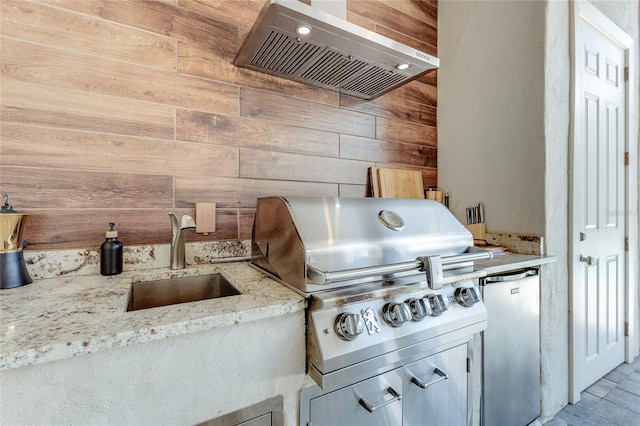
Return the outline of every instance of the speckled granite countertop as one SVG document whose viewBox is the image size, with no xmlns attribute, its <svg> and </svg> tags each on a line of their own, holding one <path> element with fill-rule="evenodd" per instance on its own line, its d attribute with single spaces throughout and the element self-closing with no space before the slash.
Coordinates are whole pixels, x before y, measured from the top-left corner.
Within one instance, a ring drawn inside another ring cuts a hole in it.
<svg viewBox="0 0 640 426">
<path fill-rule="evenodd" d="M 127 267 L 144 264 L 152 268 L 127 271 L 118 276 L 108 277 L 97 275 L 98 252 L 82 251 L 27 253 L 33 258 L 29 265 L 34 282 L 28 286 L 0 291 L 0 370 L 22 367 L 184 334 L 297 312 L 305 308 L 304 298 L 251 267 L 247 262 L 207 264 L 195 262 L 184 270 L 172 271 L 167 268 L 168 250 L 164 246 L 140 248 L 129 248 Z M 134 282 L 176 277 L 210 274 L 220 272 L 243 293 L 239 296 L 199 301 L 126 313 L 130 284 Z M 556 257 L 526 254 L 496 255 L 492 260 L 475 263 L 475 271 L 481 270 L 483 276 L 554 262 Z M 247 256 L 246 243 L 226 244 L 221 245 L 202 244 L 190 246 L 191 261 L 198 260 L 199 254 L 220 251 L 229 256 Z M 74 275 L 83 272 L 87 275 Z"/>
<path fill-rule="evenodd" d="M 125 272 L 118 276 L 106 277 L 98 275 L 37 279 L 29 285 L 0 292 L 1 324 L 0 347 L 0 370 L 21 367 L 134 344 L 276 316 L 303 310 L 305 306 L 304 298 L 254 269 L 246 262 L 206 265 L 193 265 L 177 272 L 164 268 Z M 129 290 L 132 282 L 202 274 L 221 272 L 242 294 L 237 296 L 186 303 L 131 312 L 126 312 Z"/>
</svg>

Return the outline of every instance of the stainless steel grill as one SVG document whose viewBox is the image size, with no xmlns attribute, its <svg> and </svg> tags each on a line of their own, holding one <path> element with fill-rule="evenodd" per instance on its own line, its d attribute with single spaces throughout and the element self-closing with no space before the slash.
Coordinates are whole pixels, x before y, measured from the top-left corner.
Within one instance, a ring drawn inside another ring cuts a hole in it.
<svg viewBox="0 0 640 426">
<path fill-rule="evenodd" d="M 467 354 L 472 335 L 486 328 L 486 311 L 474 281 L 481 274 L 472 267 L 475 260 L 491 258 L 491 253 L 474 249 L 472 236 L 443 205 L 431 200 L 267 197 L 258 200 L 252 238 L 252 264 L 282 283 L 308 298 L 307 327 L 307 370 L 318 386 L 303 391 L 301 421 L 313 417 L 313 402 L 324 396 L 350 388 L 349 395 L 356 395 L 351 387 L 364 380 L 377 380 L 390 374 L 399 374 L 400 383 L 412 383 L 410 387 L 381 381 L 381 406 L 364 398 L 357 398 L 355 404 L 366 412 L 391 413 L 383 420 L 389 424 L 397 424 L 397 410 L 388 406 L 421 389 L 438 386 L 440 390 L 455 387 L 455 395 L 463 395 L 464 407 L 468 406 L 467 391 L 467 356 L 463 365 L 450 365 L 447 357 L 425 370 L 424 363 L 431 365 L 431 358 L 452 350 Z M 348 423 L 370 423 L 370 416 L 359 421 L 357 409 Z M 413 371 L 427 371 L 421 376 L 406 376 Z M 413 418 L 405 412 L 402 419 Z M 464 393 L 458 388 L 465 384 Z M 323 423 L 316 418 L 314 425 Z"/>
</svg>

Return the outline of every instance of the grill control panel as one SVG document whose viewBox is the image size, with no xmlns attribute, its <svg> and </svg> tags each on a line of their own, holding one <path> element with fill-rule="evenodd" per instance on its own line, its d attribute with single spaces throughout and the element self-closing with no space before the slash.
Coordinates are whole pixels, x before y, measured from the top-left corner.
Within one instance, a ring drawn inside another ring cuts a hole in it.
<svg viewBox="0 0 640 426">
<path fill-rule="evenodd" d="M 389 302 L 383 305 L 380 314 L 385 323 L 394 328 L 402 327 L 406 322 L 420 322 L 429 317 L 438 317 L 444 314 L 453 305 L 457 304 L 465 308 L 469 308 L 481 301 L 480 294 L 476 286 L 466 287 L 456 287 L 452 294 L 430 293 L 422 297 L 411 297 L 402 302 Z M 369 335 L 379 333 L 381 329 L 374 309 L 370 307 L 360 313 L 342 312 L 335 319 L 334 328 L 337 334 L 343 341 L 354 341 L 366 328 Z M 372 321 L 375 326 L 372 330 Z"/>
<path fill-rule="evenodd" d="M 473 280 L 465 280 L 436 290 L 430 289 L 425 281 L 413 284 L 382 287 L 369 286 L 370 291 L 354 294 L 346 291 L 342 293 L 337 291 L 314 295 L 307 312 L 307 359 L 309 375 L 323 388 L 327 386 L 332 387 L 352 381 L 356 377 L 365 378 L 382 365 L 389 362 L 389 354 L 402 350 L 403 356 L 436 348 L 448 341 L 458 341 L 486 328 L 487 311 Z"/>
</svg>

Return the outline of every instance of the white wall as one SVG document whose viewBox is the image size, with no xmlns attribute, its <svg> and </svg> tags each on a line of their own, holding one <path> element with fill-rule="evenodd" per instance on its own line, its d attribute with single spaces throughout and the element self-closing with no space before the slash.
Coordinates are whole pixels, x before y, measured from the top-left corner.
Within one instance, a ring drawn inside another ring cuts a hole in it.
<svg viewBox="0 0 640 426">
<path fill-rule="evenodd" d="M 439 57 L 441 65 L 438 74 L 438 159 L 439 187 L 449 190 L 451 209 L 458 219 L 464 219 L 465 208 L 483 202 L 485 206 L 487 230 L 541 235 L 544 231 L 544 127 L 543 123 L 544 53 L 544 3 L 530 1 L 507 2 L 503 1 L 445 1 L 439 5 Z"/>
<path fill-rule="evenodd" d="M 569 290 L 568 247 L 568 181 L 570 112 L 570 8 L 567 0 L 539 1 L 467 1 L 441 0 L 439 7 L 439 55 L 441 66 L 438 75 L 439 186 L 450 190 L 452 210 L 460 220 L 464 217 L 464 208 L 480 201 L 485 203 L 488 231 L 541 234 L 545 236 L 546 252 L 558 256 L 558 261 L 543 268 L 541 295 L 541 364 L 542 418 L 547 421 L 568 402 L 568 294 Z M 597 7 L 638 42 L 640 7 L 638 1 L 596 1 Z M 632 207 L 631 254 L 635 264 L 631 279 L 638 283 L 638 210 Z M 636 161 L 632 166 L 633 206 L 638 206 L 638 152 L 636 143 L 631 152 Z M 637 355 L 640 351 L 637 338 L 632 351 Z M 637 126 L 630 137 L 638 141 Z M 638 99 L 638 88 L 634 86 L 632 96 Z M 640 330 L 640 323 L 636 315 L 635 330 Z M 632 300 L 639 302 L 637 290 Z M 637 110 L 632 120 L 639 121 Z"/>
<path fill-rule="evenodd" d="M 550 418 L 568 403 L 569 367 L 569 272 L 568 268 L 569 236 L 568 198 L 569 178 L 568 174 L 569 154 L 568 146 L 570 123 L 570 56 L 569 35 L 570 21 L 568 5 L 565 1 L 552 1 L 547 4 L 545 28 L 547 36 L 545 42 L 545 105 L 546 169 L 544 174 L 545 186 L 545 233 L 546 251 L 557 256 L 557 262 L 548 266 L 542 275 L 543 283 L 540 296 L 541 306 L 541 415 L 544 420 Z"/>
</svg>

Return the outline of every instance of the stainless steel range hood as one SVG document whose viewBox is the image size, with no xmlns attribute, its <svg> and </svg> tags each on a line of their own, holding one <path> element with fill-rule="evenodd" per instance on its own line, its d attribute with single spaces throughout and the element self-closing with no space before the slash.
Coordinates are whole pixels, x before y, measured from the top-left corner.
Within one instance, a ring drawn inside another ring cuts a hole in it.
<svg viewBox="0 0 640 426">
<path fill-rule="evenodd" d="M 368 100 L 379 96 L 414 79 L 425 72 L 438 67 L 439 62 L 437 58 L 365 29 L 316 8 L 294 0 L 271 0 L 265 6 L 241 47 L 235 61 L 236 65 L 321 87 Z M 301 30 L 308 29 L 308 34 L 300 34 Z"/>
</svg>

